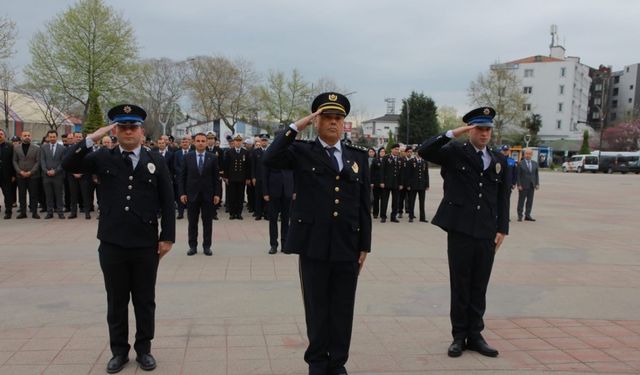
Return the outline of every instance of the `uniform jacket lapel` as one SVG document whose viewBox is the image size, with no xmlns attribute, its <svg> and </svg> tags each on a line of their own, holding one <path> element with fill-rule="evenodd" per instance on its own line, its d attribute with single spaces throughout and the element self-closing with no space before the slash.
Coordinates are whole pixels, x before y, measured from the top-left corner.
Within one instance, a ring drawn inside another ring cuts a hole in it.
<svg viewBox="0 0 640 375">
<path fill-rule="evenodd" d="M 320 142 L 318 138 L 316 138 L 316 140 L 314 144 L 313 151 L 317 156 L 317 158 L 332 170 L 334 170 L 333 162 L 330 159 L 329 155 Z M 342 151 L 343 153 L 344 156 L 344 147 Z"/>
</svg>

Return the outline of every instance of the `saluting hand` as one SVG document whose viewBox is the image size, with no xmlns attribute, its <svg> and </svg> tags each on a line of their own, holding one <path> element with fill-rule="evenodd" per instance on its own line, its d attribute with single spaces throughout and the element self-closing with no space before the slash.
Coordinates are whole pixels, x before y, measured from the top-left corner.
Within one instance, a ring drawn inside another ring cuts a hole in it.
<svg viewBox="0 0 640 375">
<path fill-rule="evenodd" d="M 320 109 L 315 112 L 295 122 L 295 125 L 299 132 L 305 129 L 313 120 L 316 117 L 322 112 L 322 109 Z"/>
<path fill-rule="evenodd" d="M 159 242 L 158 243 L 158 249 L 159 259 L 160 259 L 170 251 L 172 247 L 173 243 L 169 241 L 161 241 Z"/>
<path fill-rule="evenodd" d="M 88 135 L 87 137 L 91 139 L 95 143 L 99 142 L 103 137 L 112 131 L 112 130 L 116 125 L 116 123 L 113 123 L 113 124 L 102 127 L 98 129 L 94 132 Z"/>
<path fill-rule="evenodd" d="M 476 127 L 476 125 L 465 125 L 452 130 L 454 138 L 456 138 L 466 133 L 472 129 Z"/>
</svg>

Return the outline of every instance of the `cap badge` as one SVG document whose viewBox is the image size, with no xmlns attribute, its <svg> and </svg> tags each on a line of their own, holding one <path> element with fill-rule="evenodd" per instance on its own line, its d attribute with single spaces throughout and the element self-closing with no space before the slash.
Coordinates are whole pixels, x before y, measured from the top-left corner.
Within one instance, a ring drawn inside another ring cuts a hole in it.
<svg viewBox="0 0 640 375">
<path fill-rule="evenodd" d="M 483 112 L 485 116 L 486 115 L 489 115 L 490 113 L 490 109 L 488 108 L 484 108 Z"/>
<path fill-rule="evenodd" d="M 352 171 L 353 169 L 354 173 L 358 173 L 359 169 L 359 167 L 357 163 L 357 162 L 354 161 L 352 165 Z"/>
<path fill-rule="evenodd" d="M 502 168 L 500 163 L 496 163 L 495 168 L 496 173 L 499 174 L 500 174 Z"/>
<path fill-rule="evenodd" d="M 151 174 L 154 174 L 156 170 L 156 166 L 152 163 L 148 163 L 147 166 L 148 169 Z"/>
<path fill-rule="evenodd" d="M 337 101 L 337 95 L 333 94 L 330 94 L 328 97 L 329 100 L 332 101 Z"/>
<path fill-rule="evenodd" d="M 128 114 L 132 111 L 131 107 L 129 106 L 125 106 L 123 109 L 124 112 Z"/>
</svg>

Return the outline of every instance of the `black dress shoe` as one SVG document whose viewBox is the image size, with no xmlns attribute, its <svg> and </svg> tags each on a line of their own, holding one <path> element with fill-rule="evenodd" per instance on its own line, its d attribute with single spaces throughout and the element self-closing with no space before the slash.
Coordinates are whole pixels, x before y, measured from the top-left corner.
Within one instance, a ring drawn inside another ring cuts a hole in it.
<svg viewBox="0 0 640 375">
<path fill-rule="evenodd" d="M 234 215 L 230 215 L 229 219 L 232 220 L 236 219 L 236 216 Z"/>
<path fill-rule="evenodd" d="M 401 214 L 400 212 L 397 217 L 400 218 L 404 217 L 403 216 L 402 212 Z"/>
<path fill-rule="evenodd" d="M 271 247 L 268 253 L 271 254 L 276 254 L 277 252 L 277 246 L 271 246 Z"/>
<path fill-rule="evenodd" d="M 399 220 L 398 220 L 394 218 L 389 221 L 396 223 L 399 223 Z"/>
<path fill-rule="evenodd" d="M 90 213 L 86 213 L 85 215 L 85 219 L 87 219 L 87 220 L 91 219 L 91 217 Z"/>
<path fill-rule="evenodd" d="M 532 222 L 536 221 L 535 219 L 529 216 L 527 217 L 525 217 L 524 220 L 527 221 L 532 221 Z"/>
<path fill-rule="evenodd" d="M 196 254 L 197 252 L 198 251 L 194 248 L 190 248 L 187 253 L 188 256 L 191 256 Z"/>
<path fill-rule="evenodd" d="M 39 214 L 37 213 L 33 213 L 32 216 L 33 219 L 39 219 L 41 218 Z"/>
<path fill-rule="evenodd" d="M 47 216 L 46 214 L 45 219 L 50 219 L 54 217 L 53 213 L 47 213 Z"/>
<path fill-rule="evenodd" d="M 258 221 L 262 220 L 262 217 L 260 216 L 258 216 L 254 218 L 256 219 L 254 220 Z"/>
<path fill-rule="evenodd" d="M 373 215 L 373 219 L 377 219 L 379 217 L 377 215 Z"/>
<path fill-rule="evenodd" d="M 19 219 L 23 219 L 28 217 L 27 216 L 26 213 L 21 213 L 15 218 Z"/>
<path fill-rule="evenodd" d="M 492 357 L 497 357 L 499 353 L 497 350 L 489 346 L 486 341 L 482 337 L 477 339 L 468 339 L 466 349 L 470 350 L 475 351 L 485 356 Z"/>
<path fill-rule="evenodd" d="M 4 218 L 5 219 L 11 219 L 12 215 L 10 212 L 6 212 L 8 213 L 5 213 Z"/>
<path fill-rule="evenodd" d="M 241 215 L 237 215 L 236 218 L 236 219 L 241 220 L 243 220 L 243 217 Z"/>
<path fill-rule="evenodd" d="M 518 217 L 517 221 L 520 222 L 522 222 L 522 217 Z"/>
<path fill-rule="evenodd" d="M 386 222 L 386 218 L 381 218 L 381 221 L 379 222 L 384 223 Z"/>
<path fill-rule="evenodd" d="M 216 221 L 218 220 L 218 216 L 216 215 L 215 215 L 211 218 Z"/>
<path fill-rule="evenodd" d="M 142 370 L 149 371 L 150 371 L 156 368 L 156 362 L 154 358 L 151 354 L 141 354 L 136 357 L 136 362 L 138 362 L 139 366 Z"/>
<path fill-rule="evenodd" d="M 71 213 L 68 217 L 68 219 L 73 219 L 77 218 L 77 213 Z"/>
<path fill-rule="evenodd" d="M 409 218 L 408 222 L 412 223 L 414 220 L 413 218 Z"/>
<path fill-rule="evenodd" d="M 125 355 L 117 355 L 119 356 L 115 356 L 110 359 L 107 365 L 106 372 L 111 374 L 119 372 L 123 369 L 125 365 L 129 360 L 129 358 Z"/>
<path fill-rule="evenodd" d="M 58 216 L 59 219 L 64 219 L 66 218 L 63 213 L 59 213 Z"/>
<path fill-rule="evenodd" d="M 208 256 L 212 256 L 213 254 L 212 250 L 210 248 L 207 248 L 203 249 L 203 251 L 204 255 Z"/>
<path fill-rule="evenodd" d="M 178 215 L 177 214 L 176 219 L 183 219 L 184 217 L 184 215 Z"/>
<path fill-rule="evenodd" d="M 448 353 L 447 353 L 449 357 L 457 357 L 461 356 L 463 351 L 464 351 L 464 340 L 460 339 L 455 339 L 449 347 L 448 349 Z"/>
<path fill-rule="evenodd" d="M 419 221 L 421 222 L 428 223 L 428 220 L 424 219 L 420 219 Z"/>
</svg>

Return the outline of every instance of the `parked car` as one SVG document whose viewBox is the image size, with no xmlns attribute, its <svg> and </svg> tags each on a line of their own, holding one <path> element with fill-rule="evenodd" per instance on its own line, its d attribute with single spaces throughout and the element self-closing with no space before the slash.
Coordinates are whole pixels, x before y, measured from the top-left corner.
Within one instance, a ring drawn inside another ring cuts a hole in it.
<svg viewBox="0 0 640 375">
<path fill-rule="evenodd" d="M 630 173 L 640 174 L 640 160 L 636 160 L 634 161 L 622 162 L 611 166 L 611 173 L 615 172 L 619 172 L 623 174 Z"/>
<path fill-rule="evenodd" d="M 595 174 L 598 170 L 598 156 L 590 155 L 574 155 L 567 161 L 562 164 L 562 172 L 572 172 L 581 173 L 585 171 L 589 171 Z"/>
</svg>

